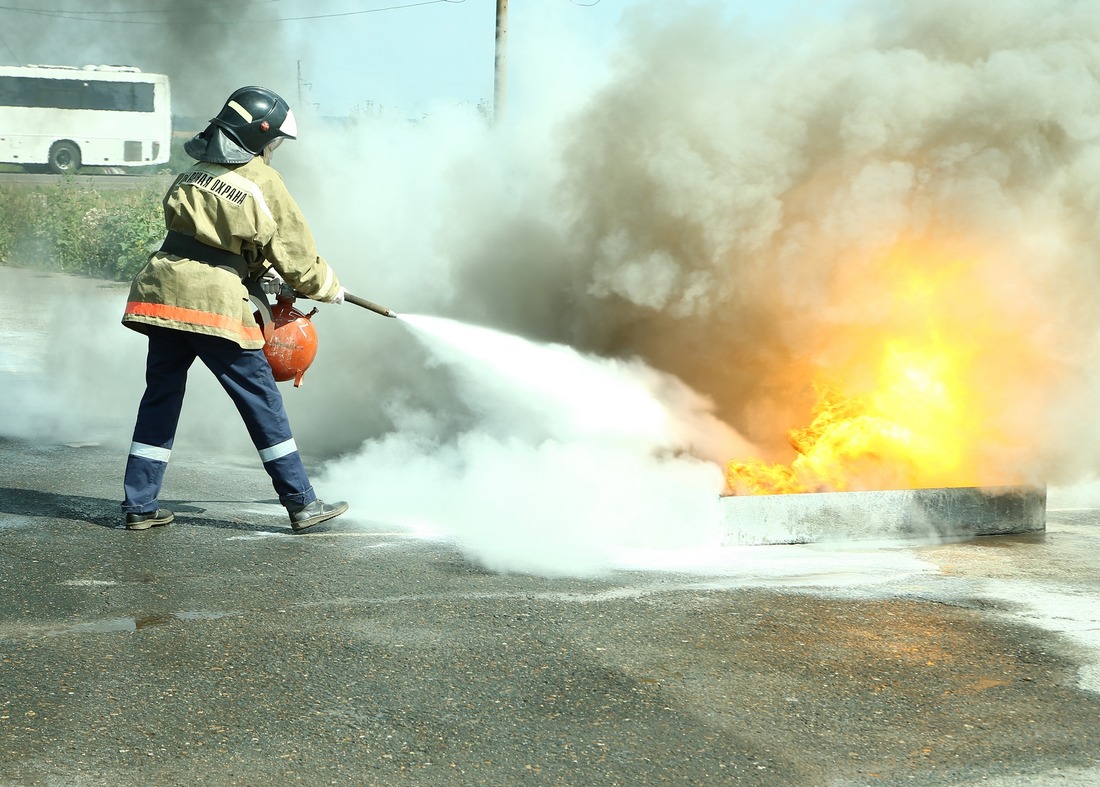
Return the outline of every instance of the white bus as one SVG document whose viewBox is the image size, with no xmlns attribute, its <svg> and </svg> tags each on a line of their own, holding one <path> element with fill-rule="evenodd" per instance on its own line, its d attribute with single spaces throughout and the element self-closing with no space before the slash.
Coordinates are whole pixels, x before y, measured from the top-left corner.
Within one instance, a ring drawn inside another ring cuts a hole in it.
<svg viewBox="0 0 1100 787">
<path fill-rule="evenodd" d="M 164 164 L 169 159 L 172 126 L 169 78 L 124 66 L 31 66 L 21 67 L 0 66 L 0 162 L 21 165 L 29 171 L 48 169 L 56 173 L 76 173 L 81 166 L 118 167 Z"/>
</svg>

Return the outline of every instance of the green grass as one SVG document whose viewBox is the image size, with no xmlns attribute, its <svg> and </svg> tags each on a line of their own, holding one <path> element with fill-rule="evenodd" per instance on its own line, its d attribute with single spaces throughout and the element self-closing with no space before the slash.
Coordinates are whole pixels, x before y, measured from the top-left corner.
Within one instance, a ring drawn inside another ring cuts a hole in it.
<svg viewBox="0 0 1100 787">
<path fill-rule="evenodd" d="M 126 282 L 144 265 L 151 251 L 159 247 L 165 232 L 161 202 L 167 183 L 165 178 L 132 180 L 123 188 L 97 189 L 81 176 L 101 172 L 100 168 L 86 167 L 76 176 L 62 176 L 45 183 L 0 183 L 0 264 L 60 272 Z M 190 135 L 173 137 L 170 161 L 164 165 L 128 169 L 131 174 L 169 173 L 189 168 L 195 162 L 183 152 L 183 143 Z M 19 165 L 0 164 L 0 172 L 24 172 Z"/>
<path fill-rule="evenodd" d="M 160 179 L 136 181 L 133 188 L 115 188 L 101 191 L 65 176 L 50 184 L 0 184 L 0 264 L 54 271 L 120 281 L 128 280 L 144 265 L 151 251 L 158 246 L 164 234 L 161 200 L 164 186 Z"/>
</svg>

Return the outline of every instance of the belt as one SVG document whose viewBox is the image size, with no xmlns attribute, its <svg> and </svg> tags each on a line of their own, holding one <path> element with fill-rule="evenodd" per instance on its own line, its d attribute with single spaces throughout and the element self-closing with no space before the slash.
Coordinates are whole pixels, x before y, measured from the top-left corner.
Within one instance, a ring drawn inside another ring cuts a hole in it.
<svg viewBox="0 0 1100 787">
<path fill-rule="evenodd" d="M 244 281 L 248 278 L 248 266 L 243 256 L 218 247 L 212 246 L 200 241 L 193 236 L 169 230 L 163 242 L 160 251 L 177 256 L 199 261 L 234 272 Z"/>
<path fill-rule="evenodd" d="M 249 276 L 248 266 L 243 256 L 224 249 L 206 244 L 187 234 L 169 230 L 162 244 L 160 251 L 177 256 L 203 262 L 236 274 L 246 286 L 251 301 L 258 311 L 262 330 L 266 339 L 270 339 L 274 323 L 271 305 L 258 280 Z"/>
</svg>

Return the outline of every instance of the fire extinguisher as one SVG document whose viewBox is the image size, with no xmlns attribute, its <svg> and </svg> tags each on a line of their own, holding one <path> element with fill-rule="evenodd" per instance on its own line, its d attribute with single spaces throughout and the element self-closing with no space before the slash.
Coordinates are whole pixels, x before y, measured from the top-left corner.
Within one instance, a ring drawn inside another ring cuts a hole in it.
<svg viewBox="0 0 1100 787">
<path fill-rule="evenodd" d="M 295 308 L 295 298 L 280 293 L 272 310 L 272 328 L 263 348 L 272 370 L 275 380 L 281 382 L 293 380 L 295 388 L 300 386 L 304 374 L 316 357 L 318 346 L 318 336 L 311 319 L 318 310 L 314 307 L 307 315 Z"/>
<path fill-rule="evenodd" d="M 270 325 L 265 325 L 265 343 L 263 351 L 270 364 L 275 380 L 281 382 L 294 380 L 294 387 L 300 387 L 304 374 L 316 357 L 318 346 L 318 335 L 311 318 L 319 311 L 314 307 L 307 315 L 294 307 L 297 295 L 285 282 L 279 282 L 265 283 L 264 290 L 273 289 L 276 295 L 276 303 L 271 308 Z M 397 317 L 396 313 L 386 308 L 349 294 L 345 294 L 346 301 L 388 317 Z M 262 321 L 261 315 L 256 313 L 257 320 Z"/>
</svg>

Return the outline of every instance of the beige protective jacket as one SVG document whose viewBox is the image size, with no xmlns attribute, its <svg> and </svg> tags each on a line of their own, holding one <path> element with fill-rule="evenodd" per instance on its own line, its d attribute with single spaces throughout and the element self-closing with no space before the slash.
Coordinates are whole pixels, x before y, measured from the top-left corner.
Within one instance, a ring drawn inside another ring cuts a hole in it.
<svg viewBox="0 0 1100 787">
<path fill-rule="evenodd" d="M 244 256 L 250 275 L 260 274 L 270 264 L 295 291 L 314 300 L 325 301 L 335 297 L 341 285 L 330 266 L 318 254 L 307 223 L 280 176 L 261 156 L 241 165 L 223 165 L 203 162 L 177 177 L 163 200 L 166 229 L 195 237 L 200 242 Z M 123 324 L 137 331 L 153 325 L 224 337 L 249 350 L 263 347 L 264 339 L 245 285 L 237 274 L 226 268 L 157 251 L 132 282 Z"/>
</svg>

